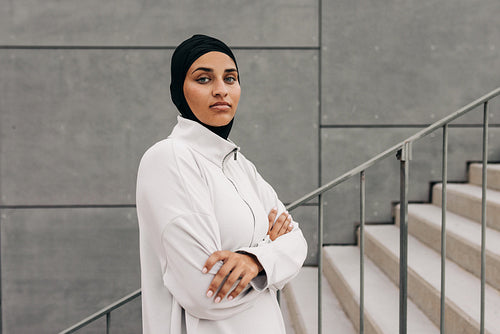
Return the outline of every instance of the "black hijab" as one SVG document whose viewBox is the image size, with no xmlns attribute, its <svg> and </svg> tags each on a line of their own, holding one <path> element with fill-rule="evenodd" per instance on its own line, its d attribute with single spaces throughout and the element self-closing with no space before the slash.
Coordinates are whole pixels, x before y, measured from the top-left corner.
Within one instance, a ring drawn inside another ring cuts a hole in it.
<svg viewBox="0 0 500 334">
<path fill-rule="evenodd" d="M 219 40 L 205 35 L 198 34 L 191 37 L 180 44 L 175 50 L 172 56 L 171 65 L 171 82 L 170 86 L 171 98 L 183 117 L 198 122 L 222 138 L 227 139 L 233 123 L 234 117 L 227 125 L 221 126 L 211 126 L 200 121 L 191 110 L 184 96 L 183 87 L 186 75 L 189 68 L 198 58 L 207 53 L 214 51 L 221 52 L 229 56 L 234 62 L 237 70 L 238 69 L 235 57 L 231 50 L 226 44 Z M 238 79 L 239 82 L 239 74 Z"/>
</svg>

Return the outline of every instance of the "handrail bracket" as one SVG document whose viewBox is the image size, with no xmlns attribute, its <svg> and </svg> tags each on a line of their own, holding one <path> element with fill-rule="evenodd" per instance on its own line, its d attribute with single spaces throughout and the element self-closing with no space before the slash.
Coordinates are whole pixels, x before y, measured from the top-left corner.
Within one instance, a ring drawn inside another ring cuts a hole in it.
<svg viewBox="0 0 500 334">
<path fill-rule="evenodd" d="M 408 161 L 412 160 L 412 141 L 405 141 L 401 149 L 398 150 L 396 156 L 398 160 L 403 161 Z"/>
</svg>

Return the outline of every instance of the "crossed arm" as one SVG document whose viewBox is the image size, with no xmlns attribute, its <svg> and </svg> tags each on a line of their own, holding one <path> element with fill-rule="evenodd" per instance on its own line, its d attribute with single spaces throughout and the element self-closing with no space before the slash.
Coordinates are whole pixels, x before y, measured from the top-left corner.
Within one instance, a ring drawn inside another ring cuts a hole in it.
<svg viewBox="0 0 500 334">
<path fill-rule="evenodd" d="M 226 250 L 213 252 L 204 265 L 202 271 L 204 274 L 208 273 L 211 269 L 218 261 L 222 261 L 223 265 L 218 271 L 209 286 L 206 295 L 209 298 L 213 297 L 215 293 L 214 302 L 218 303 L 230 292 L 226 299 L 230 301 L 240 294 L 247 285 L 264 269 L 254 254 L 234 252 Z M 273 241 L 279 237 L 293 230 L 292 218 L 288 212 L 284 212 L 276 219 L 277 213 L 277 209 L 273 208 L 268 216 L 269 224 L 268 232 L 269 238 Z M 236 287 L 231 292 L 231 289 L 238 280 L 240 280 Z"/>
<path fill-rule="evenodd" d="M 270 288 L 278 289 L 297 273 L 305 258 L 307 251 L 307 245 L 298 224 L 286 214 L 281 214 L 275 222 L 275 217 L 285 209 L 272 188 L 255 172 L 255 179 L 260 197 L 265 208 L 270 211 L 268 234 L 271 241 L 254 247 L 244 247 L 231 253 L 222 249 L 218 224 L 212 212 L 207 186 L 193 157 L 188 151 L 178 148 L 171 142 L 166 141 L 148 151 L 143 158 L 139 169 L 137 187 L 137 205 L 141 231 L 148 239 L 151 247 L 160 262 L 162 273 L 162 283 L 186 311 L 198 318 L 214 320 L 223 319 L 240 312 L 249 307 L 262 289 Z M 233 300 L 221 302 L 229 293 Z M 270 210 L 273 206 L 278 207 L 275 211 Z M 237 287 L 237 291 L 232 291 L 233 285 Z M 206 274 L 201 273 L 205 266 Z M 248 289 L 249 284 L 255 289 Z M 226 276 L 229 282 L 225 283 Z"/>
</svg>

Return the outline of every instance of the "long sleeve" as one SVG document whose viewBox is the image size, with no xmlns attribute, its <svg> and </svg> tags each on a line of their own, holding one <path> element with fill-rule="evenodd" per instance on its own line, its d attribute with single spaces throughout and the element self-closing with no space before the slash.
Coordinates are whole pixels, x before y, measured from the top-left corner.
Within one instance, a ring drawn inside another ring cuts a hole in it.
<svg viewBox="0 0 500 334">
<path fill-rule="evenodd" d="M 163 276 L 163 282 L 179 304 L 190 314 L 201 319 L 217 320 L 227 318 L 248 308 L 260 292 L 250 287 L 230 302 L 225 299 L 220 303 L 214 303 L 213 298 L 207 298 L 205 294 L 210 283 L 221 264 L 214 266 L 209 273 L 203 275 L 201 271 L 206 260 L 214 252 L 221 249 L 221 243 L 219 229 L 211 204 L 209 190 L 196 161 L 188 150 L 166 141 L 155 146 L 144 155 L 139 168 L 137 187 L 137 207 L 141 229 L 141 233 L 145 234 L 161 264 Z"/>
<path fill-rule="evenodd" d="M 267 284 L 263 284 L 257 287 L 263 289 L 263 288 L 272 287 L 276 289 L 280 289 L 290 280 L 297 275 L 307 255 L 307 243 L 297 222 L 293 221 L 294 226 L 293 230 L 271 242 L 260 244 L 256 247 L 245 247 L 238 250 L 255 255 L 263 267 L 267 278 Z M 265 209 L 267 213 L 275 206 L 278 210 L 278 214 L 285 211 L 285 207 L 278 197 L 274 190 L 260 175 L 253 164 L 247 160 L 248 163 L 247 168 L 248 173 L 253 176 L 256 189 L 259 195 Z"/>
</svg>

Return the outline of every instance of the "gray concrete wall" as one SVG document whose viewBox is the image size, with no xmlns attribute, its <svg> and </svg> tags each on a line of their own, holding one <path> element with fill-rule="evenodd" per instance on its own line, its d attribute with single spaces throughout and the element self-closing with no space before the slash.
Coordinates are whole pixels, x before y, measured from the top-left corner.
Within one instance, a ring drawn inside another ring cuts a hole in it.
<svg viewBox="0 0 500 334">
<path fill-rule="evenodd" d="M 322 145 L 321 160 L 322 180 L 326 182 L 418 131 L 425 126 L 451 113 L 500 85 L 500 41 L 498 34 L 500 23 L 494 16 L 500 12 L 500 3 L 493 1 L 472 2 L 465 0 L 454 1 L 412 0 L 374 2 L 339 0 L 323 2 L 322 25 L 322 104 L 321 135 Z M 368 203 L 367 222 L 386 222 L 391 220 L 391 202 L 399 198 L 397 161 L 393 159 L 367 171 L 367 197 Z M 473 114 L 454 123 L 459 127 L 450 130 L 450 180 L 466 180 L 466 161 L 481 159 L 480 128 L 474 126 L 481 123 L 482 107 Z M 326 195 L 326 216 L 330 225 L 326 228 L 325 242 L 338 243 L 354 243 L 354 221 L 358 221 L 358 192 L 340 189 Z M 440 138 L 424 139 L 415 145 L 414 159 L 410 168 L 410 200 L 428 201 L 429 183 L 440 179 Z M 500 128 L 500 101 L 492 101 L 490 122 L 496 126 L 491 130 L 490 159 L 500 160 Z"/>
<path fill-rule="evenodd" d="M 444 116 L 500 85 L 498 1 L 390 0 L 368 3 L 357 0 L 190 1 L 45 1 L 41 3 L 21 0 L 5 2 L 0 8 L 0 188 L 2 333 L 53 333 L 81 319 L 139 286 L 138 228 L 134 209 L 135 175 L 141 154 L 153 143 L 167 136 L 175 121 L 176 111 L 169 99 L 169 60 L 175 45 L 196 32 L 217 36 L 234 47 L 241 71 L 242 96 L 231 138 L 238 143 L 285 202 L 290 202 Z M 358 211 L 356 180 L 326 195 L 325 243 L 353 243 Z M 397 162 L 394 157 L 367 171 L 368 222 L 391 222 L 391 202 L 398 198 Z M 467 161 L 480 159 L 480 109 L 475 115 L 462 119 L 450 132 L 450 179 L 465 180 Z M 429 182 L 440 179 L 440 133 L 416 144 L 411 170 L 411 200 L 428 200 Z M 307 236 L 310 252 L 306 263 L 315 263 L 317 206 L 300 207 L 294 214 Z M 140 332 L 138 301 L 115 314 L 114 328 L 121 333 Z M 500 160 L 500 101 L 492 102 L 490 159 Z M 102 333 L 102 321 L 87 331 Z"/>
</svg>

